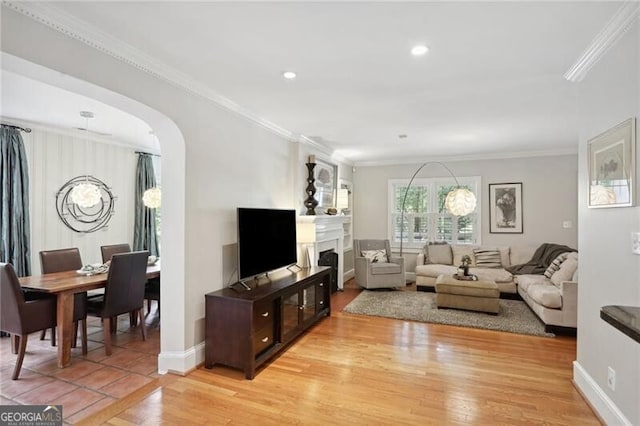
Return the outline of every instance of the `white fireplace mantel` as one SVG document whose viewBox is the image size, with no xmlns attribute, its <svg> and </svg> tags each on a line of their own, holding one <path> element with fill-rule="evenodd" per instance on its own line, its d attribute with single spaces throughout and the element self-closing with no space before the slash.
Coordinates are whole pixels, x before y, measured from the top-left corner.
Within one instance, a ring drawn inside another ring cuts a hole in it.
<svg viewBox="0 0 640 426">
<path fill-rule="evenodd" d="M 297 216 L 297 225 L 298 255 L 299 263 L 303 266 L 318 265 L 319 253 L 328 250 L 333 249 L 338 255 L 338 272 L 337 277 L 338 283 L 338 289 L 343 290 L 344 275 L 344 252 L 343 248 L 344 234 L 344 225 L 345 217 L 337 215 L 318 215 L 314 216 Z"/>
</svg>

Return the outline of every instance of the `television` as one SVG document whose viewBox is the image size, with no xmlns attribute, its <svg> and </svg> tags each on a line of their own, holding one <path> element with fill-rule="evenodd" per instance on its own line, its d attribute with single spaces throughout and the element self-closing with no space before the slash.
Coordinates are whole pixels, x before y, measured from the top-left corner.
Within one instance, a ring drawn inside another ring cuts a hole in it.
<svg viewBox="0 0 640 426">
<path fill-rule="evenodd" d="M 295 210 L 291 210 L 256 208 L 237 208 L 238 260 L 238 277 L 240 281 L 283 267 L 297 263 L 296 214 Z"/>
</svg>

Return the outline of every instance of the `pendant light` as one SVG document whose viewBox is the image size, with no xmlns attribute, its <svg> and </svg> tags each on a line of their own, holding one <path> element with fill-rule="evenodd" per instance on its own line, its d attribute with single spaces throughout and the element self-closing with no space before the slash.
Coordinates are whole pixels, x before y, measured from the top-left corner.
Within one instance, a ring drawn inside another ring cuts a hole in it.
<svg viewBox="0 0 640 426">
<path fill-rule="evenodd" d="M 80 208 L 89 208 L 93 207 L 102 201 L 102 195 L 100 189 L 94 184 L 90 182 L 88 174 L 85 174 L 85 181 L 74 186 L 70 193 L 70 200 Z M 89 118 L 93 118 L 94 114 L 89 111 L 81 111 L 80 113 L 81 117 L 85 118 L 85 132 L 88 132 L 88 124 Z M 88 165 L 88 134 L 85 138 L 85 166 Z"/>
<path fill-rule="evenodd" d="M 161 208 L 161 191 L 159 187 L 155 186 L 144 191 L 142 199 L 144 206 L 151 209 Z M 155 135 L 152 129 L 148 132 L 153 142 Z"/>
</svg>

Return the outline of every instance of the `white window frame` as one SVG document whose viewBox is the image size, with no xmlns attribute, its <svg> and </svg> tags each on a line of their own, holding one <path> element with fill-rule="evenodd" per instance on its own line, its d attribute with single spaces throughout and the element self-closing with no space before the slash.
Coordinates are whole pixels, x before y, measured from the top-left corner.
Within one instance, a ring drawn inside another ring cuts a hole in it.
<svg viewBox="0 0 640 426">
<path fill-rule="evenodd" d="M 476 225 L 474 231 L 475 240 L 470 242 L 464 242 L 453 240 L 452 244 L 467 244 L 480 245 L 482 233 L 482 219 L 481 215 L 482 209 L 482 180 L 480 176 L 466 176 L 457 178 L 460 185 L 467 185 L 472 188 L 477 200 L 476 208 L 472 214 L 475 218 Z M 394 231 L 393 220 L 395 212 L 395 188 L 398 186 L 407 186 L 411 180 L 407 178 L 405 179 L 388 179 L 388 226 L 387 237 L 389 240 L 392 248 L 400 249 L 400 241 L 395 241 L 393 235 Z M 441 186 L 447 186 L 456 185 L 454 178 L 438 177 L 436 178 L 416 178 L 411 185 L 412 188 L 422 186 L 428 187 L 430 196 L 429 205 L 432 208 L 437 206 L 437 188 Z M 418 252 L 423 248 L 425 241 L 421 240 L 416 242 L 412 241 L 413 233 L 409 232 L 407 236 L 407 240 L 403 244 L 403 251 L 412 252 Z M 428 214 L 431 215 L 429 229 L 433 230 L 434 234 L 429 236 L 429 240 L 435 239 L 435 222 L 440 215 L 437 211 L 429 211 Z M 457 221 L 453 220 L 454 235 L 456 231 Z M 445 213 L 447 217 L 454 217 L 448 213 Z"/>
</svg>

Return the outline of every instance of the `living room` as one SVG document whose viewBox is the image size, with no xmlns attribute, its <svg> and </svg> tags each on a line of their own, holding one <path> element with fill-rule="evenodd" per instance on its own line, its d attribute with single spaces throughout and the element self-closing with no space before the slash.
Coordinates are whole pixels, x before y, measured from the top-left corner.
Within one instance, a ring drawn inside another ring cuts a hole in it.
<svg viewBox="0 0 640 426">
<path fill-rule="evenodd" d="M 599 319 L 600 307 L 610 304 L 640 305 L 639 260 L 631 252 L 629 234 L 639 230 L 638 207 L 595 209 L 587 208 L 588 166 L 587 141 L 629 118 L 640 115 L 640 32 L 636 9 L 627 3 L 579 4 L 585 7 L 580 36 L 573 40 L 574 55 L 563 59 L 567 67 L 553 70 L 554 88 L 564 93 L 576 115 L 574 120 L 558 119 L 565 127 L 562 139 L 543 146 L 535 139 L 516 153 L 508 154 L 509 140 L 491 151 L 480 142 L 445 140 L 430 153 L 416 152 L 424 138 L 402 126 L 391 129 L 368 125 L 376 120 L 377 112 L 372 113 L 368 122 L 353 121 L 352 128 L 368 127 L 386 136 L 387 143 L 372 147 L 362 157 L 351 156 L 338 144 L 330 146 L 332 135 L 315 129 L 316 116 L 302 117 L 295 130 L 279 127 L 278 117 L 302 115 L 303 104 L 286 102 L 294 89 L 283 81 L 269 85 L 240 72 L 230 84 L 246 83 L 246 91 L 237 91 L 237 97 L 224 98 L 225 91 L 214 82 L 224 77 L 217 74 L 208 87 L 173 73 L 173 68 L 156 69 L 147 56 L 131 59 L 117 42 L 126 34 L 106 27 L 101 32 L 81 30 L 76 24 L 94 19 L 91 8 L 76 10 L 8 2 L 2 6 L 2 39 L 3 69 L 89 96 L 127 112 L 147 122 L 157 135 L 162 154 L 163 210 L 163 295 L 163 316 L 172 320 L 163 322 L 159 370 L 186 373 L 204 361 L 204 294 L 226 286 L 228 279 L 224 248 L 236 242 L 235 209 L 240 206 L 303 209 L 306 161 L 311 154 L 337 165 L 339 178 L 353 183 L 354 238 L 388 238 L 388 179 L 409 178 L 422 162 L 434 159 L 446 163 L 458 177 L 481 176 L 482 244 L 564 243 L 580 251 L 580 280 L 577 349 L 573 380 L 600 417 L 610 424 L 639 424 L 640 346 Z M 490 234 L 487 210 L 489 183 L 523 182 L 523 233 L 511 235 Z M 619 35 L 615 42 L 604 43 L 606 47 L 579 82 L 569 83 L 561 78 L 604 27 Z M 262 98 L 280 100 L 283 106 L 269 114 L 273 121 L 262 118 L 262 103 L 256 102 L 254 112 L 242 104 L 251 91 L 260 91 Z M 507 126 L 533 131 L 544 119 L 527 123 L 512 120 L 506 113 L 497 118 L 510 121 Z M 389 147 L 398 153 L 391 163 L 373 153 Z M 615 391 L 606 386 L 608 366 L 618 372 Z M 423 170 L 421 177 L 446 176 L 436 164 Z M 330 94 L 319 103 L 325 110 L 340 109 Z M 327 74 L 327 66 L 309 59 L 308 76 L 313 68 Z M 101 4 L 103 16 L 118 16 L 121 12 Z M 228 16 L 244 16 L 252 5 L 246 4 Z M 172 50 L 181 51 L 190 40 L 187 36 Z M 354 80 L 333 90 L 347 93 Z M 425 121 L 436 128 L 438 118 L 426 115 Z M 483 98 L 478 96 L 476 114 L 484 109 Z M 368 106 L 359 102 L 351 106 L 353 113 Z M 385 86 L 379 92 L 411 89 Z M 490 93 L 494 82 L 488 81 L 482 90 Z M 75 22 L 62 12 L 79 13 Z M 326 140 L 299 136 L 324 134 Z M 612 16 L 619 16 L 611 28 L 606 26 Z M 109 31 L 115 38 L 98 40 Z M 620 17 L 619 8 L 626 12 L 627 22 Z M 299 23 L 298 34 L 304 34 L 306 28 Z M 514 110 L 526 100 L 513 101 Z M 141 11 L 132 6 L 130 17 Z M 464 31 L 465 21 L 455 23 Z M 171 62 L 175 67 L 184 57 Z M 464 62 L 451 73 L 464 68 Z M 449 144 L 454 151 L 443 150 Z"/>
</svg>

